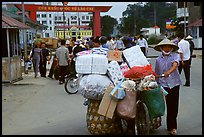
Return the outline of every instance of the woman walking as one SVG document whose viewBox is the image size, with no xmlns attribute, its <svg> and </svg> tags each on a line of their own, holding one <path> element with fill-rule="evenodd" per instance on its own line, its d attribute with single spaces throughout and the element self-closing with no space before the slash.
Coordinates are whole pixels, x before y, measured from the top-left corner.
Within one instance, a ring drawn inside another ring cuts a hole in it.
<svg viewBox="0 0 204 137">
<path fill-rule="evenodd" d="M 34 71 L 35 75 L 35 79 L 37 77 L 39 69 L 40 58 L 40 54 L 42 49 L 40 48 L 41 44 L 41 42 L 39 42 L 35 44 L 33 49 L 32 49 L 30 57 L 30 60 L 32 60 L 33 64 Z"/>
</svg>

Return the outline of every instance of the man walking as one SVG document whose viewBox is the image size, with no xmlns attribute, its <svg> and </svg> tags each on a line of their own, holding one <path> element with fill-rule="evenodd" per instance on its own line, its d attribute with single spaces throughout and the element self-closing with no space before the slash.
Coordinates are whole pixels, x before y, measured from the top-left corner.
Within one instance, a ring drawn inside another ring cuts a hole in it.
<svg viewBox="0 0 204 137">
<path fill-rule="evenodd" d="M 188 41 L 184 40 L 184 35 L 182 34 L 178 34 L 179 44 L 178 42 L 178 47 L 179 47 L 178 51 L 180 55 L 180 62 L 178 68 L 180 75 L 182 71 L 183 68 L 184 72 L 186 81 L 184 85 L 184 86 L 188 86 L 189 88 L 190 84 L 190 45 Z"/>
<path fill-rule="evenodd" d="M 46 47 L 46 46 L 45 42 L 42 42 L 41 47 L 42 51 L 41 49 L 40 60 L 39 68 L 41 76 L 42 77 L 46 77 L 46 70 L 47 60 L 49 65 L 50 63 L 50 52 Z"/>
<path fill-rule="evenodd" d="M 188 41 L 190 45 L 190 56 L 191 54 L 190 59 L 190 67 L 191 65 L 192 57 L 194 48 L 195 46 L 193 40 L 192 42 L 193 38 L 193 36 L 192 38 L 189 34 L 186 38 L 187 42 Z"/>
<path fill-rule="evenodd" d="M 136 45 L 139 45 L 142 51 L 145 56 L 147 55 L 148 48 L 148 44 L 146 40 L 146 39 L 143 38 L 143 35 L 140 35 L 139 39 L 137 41 Z"/>
<path fill-rule="evenodd" d="M 56 51 L 56 56 L 58 60 L 58 64 L 60 69 L 59 72 L 60 70 L 59 74 L 60 72 L 59 84 L 63 84 L 65 81 L 65 75 L 67 74 L 69 62 L 69 53 L 68 48 L 65 47 L 65 42 L 67 42 L 63 39 L 62 41 L 61 39 L 61 45 Z"/>
</svg>

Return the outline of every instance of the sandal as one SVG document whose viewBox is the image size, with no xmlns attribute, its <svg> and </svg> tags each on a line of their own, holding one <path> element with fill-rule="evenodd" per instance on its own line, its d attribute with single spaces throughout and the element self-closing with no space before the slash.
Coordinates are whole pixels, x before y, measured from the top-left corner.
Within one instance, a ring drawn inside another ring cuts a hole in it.
<svg viewBox="0 0 204 137">
<path fill-rule="evenodd" d="M 177 130 L 175 129 L 173 129 L 170 131 L 170 135 L 176 135 L 177 134 Z"/>
</svg>

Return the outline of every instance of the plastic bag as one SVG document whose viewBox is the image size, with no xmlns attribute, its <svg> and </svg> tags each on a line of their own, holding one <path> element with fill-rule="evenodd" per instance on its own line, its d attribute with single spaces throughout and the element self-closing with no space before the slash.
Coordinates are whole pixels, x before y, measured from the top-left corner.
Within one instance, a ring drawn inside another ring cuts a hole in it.
<svg viewBox="0 0 204 137">
<path fill-rule="evenodd" d="M 146 105 L 148 109 L 150 117 L 150 119 L 156 118 L 164 115 L 165 111 L 165 103 L 163 94 L 161 92 L 161 88 L 159 85 L 159 87 L 152 90 L 145 90 L 141 92 L 142 96 L 142 99 Z"/>
<path fill-rule="evenodd" d="M 135 79 L 140 78 L 144 78 L 144 77 L 149 75 L 152 74 L 155 76 L 156 76 L 156 74 L 152 69 L 152 65 L 150 64 L 151 65 L 141 66 L 135 66 L 133 67 L 129 70 L 125 72 L 124 73 L 124 77 L 127 78 L 131 78 Z"/>
<path fill-rule="evenodd" d="M 118 116 L 124 119 L 131 119 L 135 118 L 136 114 L 136 95 L 137 95 L 135 91 L 133 90 L 125 90 L 126 96 L 125 95 L 124 99 L 120 100 L 117 105 L 116 112 Z"/>
<path fill-rule="evenodd" d="M 124 98 L 125 97 L 125 93 L 123 87 L 122 89 L 121 85 L 123 82 L 124 78 L 122 78 L 120 82 L 119 82 L 117 86 L 113 87 L 115 88 L 109 93 L 111 94 L 109 94 L 112 99 L 116 100 L 120 100 Z"/>
</svg>

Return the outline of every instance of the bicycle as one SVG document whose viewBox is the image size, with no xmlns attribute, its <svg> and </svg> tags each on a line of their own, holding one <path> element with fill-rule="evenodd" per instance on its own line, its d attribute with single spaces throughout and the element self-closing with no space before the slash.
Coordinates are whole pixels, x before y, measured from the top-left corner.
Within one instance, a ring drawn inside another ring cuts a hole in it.
<svg viewBox="0 0 204 137">
<path fill-rule="evenodd" d="M 151 126 L 152 122 L 154 119 L 151 120 L 150 117 L 149 111 L 147 107 L 147 106 L 143 100 L 143 96 L 142 92 L 144 91 L 137 90 L 137 87 L 140 82 L 142 79 L 140 78 L 138 79 L 132 79 L 136 84 L 134 92 L 136 92 L 137 93 L 136 98 L 136 115 L 134 121 L 134 131 L 135 129 L 134 134 L 137 135 L 149 135 L 150 131 L 151 130 L 155 128 L 154 126 Z M 121 124 L 122 122 L 123 126 L 127 128 L 127 121 L 125 119 L 121 119 Z M 156 78 L 165 77 L 163 76 L 165 75 L 161 75 L 159 76 L 154 77 Z M 157 126 L 156 128 L 158 128 Z"/>
</svg>

